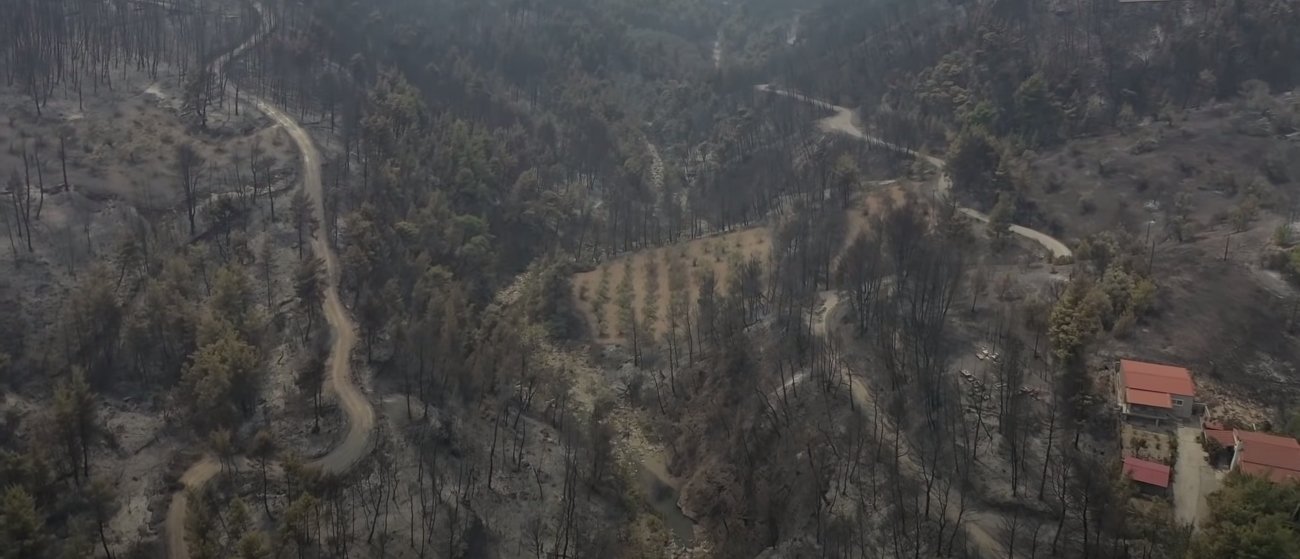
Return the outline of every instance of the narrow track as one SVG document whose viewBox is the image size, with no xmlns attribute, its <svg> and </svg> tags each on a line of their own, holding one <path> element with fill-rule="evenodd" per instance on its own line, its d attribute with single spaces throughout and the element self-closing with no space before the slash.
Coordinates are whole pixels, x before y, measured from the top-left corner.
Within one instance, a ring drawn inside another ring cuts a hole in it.
<svg viewBox="0 0 1300 559">
<path fill-rule="evenodd" d="M 324 456 L 310 464 L 325 472 L 339 474 L 351 469 L 368 451 L 375 424 L 375 412 L 367 398 L 352 381 L 351 354 L 357 340 L 355 324 L 339 296 L 340 268 L 337 255 L 328 242 L 326 235 L 317 235 L 311 240 L 312 251 L 325 262 L 326 278 L 323 309 L 325 318 L 332 332 L 332 342 L 328 359 L 327 387 L 335 394 L 348 419 L 348 431 L 343 441 Z M 180 477 L 182 488 L 172 495 L 164 526 L 168 558 L 173 559 L 189 559 L 184 535 L 189 491 L 200 489 L 222 469 L 219 463 L 211 454 L 205 454 Z M 311 201 L 317 221 L 324 224 L 323 193 L 321 179 L 321 156 L 310 136 L 301 125 L 278 108 L 257 97 L 250 97 L 256 107 L 287 132 L 302 154 L 303 189 Z M 219 72 L 235 57 L 250 49 L 270 33 L 274 24 L 259 1 L 253 4 L 263 22 L 249 39 L 213 62 L 213 70 Z"/>
<path fill-rule="evenodd" d="M 945 196 L 950 194 L 952 181 L 946 170 L 946 162 L 940 159 L 868 134 L 859 128 L 855 120 L 853 110 L 769 84 L 755 85 L 756 90 L 802 101 L 822 109 L 834 112 L 833 115 L 819 121 L 819 126 L 823 131 L 843 134 L 857 138 L 870 144 L 924 161 L 939 171 L 940 175 L 937 182 L 937 188 L 940 195 Z M 1019 225 L 1011 225 L 1009 229 L 1011 233 L 1034 242 L 1049 251 L 1054 259 L 1072 257 L 1073 253 L 1069 247 L 1059 240 L 1045 233 Z M 988 215 L 971 208 L 963 207 L 958 210 L 963 214 L 975 220 L 988 223 Z"/>
<path fill-rule="evenodd" d="M 839 378 L 835 385 L 846 389 L 855 410 L 869 420 L 881 421 L 881 434 L 891 440 L 881 442 L 889 444 L 897 442 L 902 450 L 898 455 L 898 467 L 904 476 L 922 476 L 925 471 L 915 457 L 919 454 L 913 449 L 911 443 L 899 435 L 894 421 L 887 413 L 875 413 L 879 406 L 874 394 L 866 384 L 852 373 L 844 362 L 836 362 L 835 373 Z M 957 526 L 965 533 L 968 543 L 979 550 L 981 557 L 1000 557 L 1005 555 L 1005 547 L 995 535 L 999 529 L 998 518 L 980 511 L 962 507 L 963 499 L 961 489 L 953 488 L 942 512 L 946 520 Z M 824 298 L 819 317 L 813 325 L 813 335 L 830 338 L 831 322 L 835 320 L 840 302 L 838 292 L 826 291 L 821 294 Z M 792 389 L 812 378 L 807 370 L 793 376 L 766 396 L 769 400 L 786 401 Z M 896 441 L 892 440 L 895 436 L 901 437 Z"/>
<path fill-rule="evenodd" d="M 876 146 L 923 161 L 939 171 L 936 187 L 940 196 L 949 196 L 953 184 L 943 160 L 868 134 L 858 126 L 852 110 L 793 91 L 766 84 L 754 86 L 759 91 L 795 99 L 835 113 L 817 123 L 824 132 L 845 134 Z M 961 492 L 956 490 L 956 499 L 950 499 L 942 512 L 947 519 L 963 529 L 969 543 L 979 550 L 981 556 L 998 557 L 1005 554 L 1004 546 L 996 535 L 999 518 L 972 510 L 963 510 Z M 854 376 L 842 362 L 837 365 L 837 372 L 841 377 L 852 401 L 861 413 L 869 414 L 879 406 L 869 387 Z M 1071 249 L 1062 242 L 1044 233 L 1019 225 L 1010 225 L 1009 232 L 1039 244 L 1051 254 L 1053 259 L 1073 257 Z M 830 336 L 829 324 L 839 302 L 838 292 L 826 292 L 821 316 L 814 326 L 814 334 L 824 337 Z M 768 397 L 786 397 L 788 391 L 810 378 L 806 371 L 796 375 L 772 392 Z M 900 454 L 899 467 L 910 475 L 920 474 L 923 470 L 910 451 Z M 970 218 L 987 223 L 988 216 L 972 208 L 963 207 L 958 210 Z M 895 433 L 894 424 L 887 414 L 880 414 L 884 422 L 885 432 Z M 911 448 L 907 441 L 899 441 L 906 447 Z"/>
</svg>

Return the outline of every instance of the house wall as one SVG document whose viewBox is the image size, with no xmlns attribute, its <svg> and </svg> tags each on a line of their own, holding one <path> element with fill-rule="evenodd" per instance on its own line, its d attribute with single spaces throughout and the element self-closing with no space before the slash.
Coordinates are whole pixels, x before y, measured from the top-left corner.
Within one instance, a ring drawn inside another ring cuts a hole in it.
<svg viewBox="0 0 1300 559">
<path fill-rule="evenodd" d="M 1167 494 L 1167 488 L 1162 488 L 1157 486 L 1139 482 L 1134 482 L 1139 491 L 1140 492 L 1146 495 L 1157 496 L 1161 496 Z"/>
<path fill-rule="evenodd" d="M 1171 394 L 1173 406 L 1171 415 L 1182 418 L 1189 418 L 1192 416 L 1194 407 L 1194 398 L 1190 395 L 1185 395 Z"/>
<path fill-rule="evenodd" d="M 1129 413 L 1128 405 L 1126 401 L 1125 390 L 1125 384 L 1124 376 L 1117 362 L 1113 385 L 1115 393 L 1115 399 L 1123 412 Z"/>
<path fill-rule="evenodd" d="M 1151 407 L 1138 404 L 1128 404 L 1128 408 L 1127 413 L 1131 415 L 1154 419 L 1165 419 L 1171 416 L 1169 411 L 1161 408 Z"/>
</svg>

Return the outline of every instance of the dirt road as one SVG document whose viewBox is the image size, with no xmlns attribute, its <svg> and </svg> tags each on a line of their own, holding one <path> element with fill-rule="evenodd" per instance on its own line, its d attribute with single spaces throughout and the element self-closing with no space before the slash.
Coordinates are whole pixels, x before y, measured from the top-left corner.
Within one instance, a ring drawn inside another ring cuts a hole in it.
<svg viewBox="0 0 1300 559">
<path fill-rule="evenodd" d="M 967 538 L 968 544 L 978 550 L 978 556 L 991 558 L 1005 556 L 1006 547 L 994 535 L 998 522 L 997 518 L 972 509 L 962 510 L 962 504 L 965 500 L 959 489 L 953 488 L 943 513 L 947 521 L 961 527 Z M 867 386 L 846 369 L 840 369 L 847 381 L 851 397 L 861 413 L 871 416 L 877 405 L 874 396 Z M 901 452 L 899 458 L 899 468 L 904 475 L 922 477 L 924 470 L 915 458 L 917 453 L 910 449 L 910 443 L 903 441 L 902 446 L 908 449 Z M 881 432 L 888 434 L 894 432 L 893 420 L 883 413 L 879 416 L 884 424 Z"/>
<path fill-rule="evenodd" d="M 175 559 L 184 559 L 188 557 L 185 541 L 185 532 L 184 528 L 187 511 L 187 490 L 201 487 L 220 471 L 220 466 L 216 459 L 209 455 L 203 457 L 188 469 L 179 480 L 184 488 L 173 494 L 167 513 L 165 521 L 165 532 L 168 557 Z"/>
<path fill-rule="evenodd" d="M 963 511 L 960 504 L 964 501 L 958 489 L 953 489 L 947 505 L 943 513 L 947 520 L 955 525 L 961 526 L 967 537 L 968 542 L 976 548 L 982 557 L 1000 557 L 1005 555 L 1005 547 L 994 534 L 998 528 L 998 518 L 970 509 Z M 877 404 L 871 391 L 866 384 L 852 374 L 848 367 L 841 363 L 837 372 L 842 378 L 841 386 L 847 386 L 852 401 L 857 410 L 869 418 L 878 419 L 884 423 L 881 432 L 888 436 L 895 432 L 894 421 L 886 414 L 874 414 Z M 824 299 L 821 309 L 821 315 L 813 325 L 813 334 L 820 336 L 827 336 L 839 306 L 839 293 L 832 291 L 822 293 Z M 918 454 L 909 448 L 911 444 L 904 440 L 900 442 L 905 449 L 899 456 L 899 466 L 904 475 L 920 476 L 924 471 L 914 457 Z M 767 398 L 784 400 L 791 389 L 811 377 L 805 370 L 795 375 L 769 394 Z"/>
<path fill-rule="evenodd" d="M 823 131 L 848 135 L 874 145 L 924 161 L 939 171 L 936 187 L 940 196 L 949 196 L 952 183 L 943 160 L 867 134 L 857 124 L 852 110 L 792 91 L 778 88 L 768 84 L 756 85 L 757 90 L 796 99 L 835 113 L 817 123 Z M 943 513 L 949 521 L 962 526 L 968 540 L 985 557 L 999 557 L 1005 555 L 1005 547 L 995 535 L 999 521 L 997 517 L 972 510 L 963 511 L 960 504 L 963 500 L 959 491 L 955 491 Z M 1072 257 L 1072 251 L 1064 243 L 1044 233 L 1018 225 L 1009 227 L 1012 233 L 1035 242 L 1050 252 L 1054 258 Z M 856 406 L 866 414 L 875 409 L 877 405 L 869 388 L 845 367 L 841 367 L 840 371 Z M 826 295 L 820 320 L 815 324 L 814 333 L 824 336 L 830 332 L 830 324 L 839 300 L 837 293 L 831 292 Z M 915 452 L 904 452 L 900 457 L 900 468 L 914 476 L 923 471 L 914 458 Z M 987 215 L 971 208 L 959 208 L 964 215 L 981 222 L 988 222 Z M 808 378 L 806 373 L 801 373 L 777 389 L 782 395 L 793 386 Z M 886 423 L 884 432 L 890 433 L 894 431 L 891 419 L 882 414 Z"/>
<path fill-rule="evenodd" d="M 1219 481 L 1209 464 L 1207 455 L 1199 440 L 1201 430 L 1195 427 L 1180 426 L 1177 430 L 1178 442 L 1173 489 L 1175 516 L 1180 523 L 1198 527 L 1209 515 L 1208 495 L 1218 489 Z"/>
<path fill-rule="evenodd" d="M 871 144 L 925 161 L 940 172 L 937 185 L 938 194 L 946 197 L 951 191 L 951 179 L 946 170 L 946 164 L 944 160 L 868 135 L 857 125 L 853 110 L 810 97 L 797 92 L 776 87 L 770 84 L 755 85 L 757 90 L 791 98 L 808 103 L 822 109 L 834 112 L 832 116 L 822 119 L 818 124 L 823 131 L 843 134 L 857 138 Z M 1037 243 L 1051 253 L 1054 259 L 1073 257 L 1071 249 L 1062 242 L 1042 232 L 1018 225 L 1012 225 L 1009 229 L 1011 233 Z M 960 208 L 961 213 L 980 222 L 988 223 L 988 216 L 972 208 Z"/>
<path fill-rule="evenodd" d="M 312 239 L 312 251 L 324 261 L 326 273 L 324 316 L 334 336 L 329 356 L 329 374 L 327 382 L 329 389 L 337 395 L 340 405 L 348 417 L 348 432 L 343 442 L 313 464 L 326 472 L 337 473 L 345 471 L 358 462 L 368 449 L 370 435 L 375 425 L 375 412 L 367 398 L 353 382 L 350 357 L 357 340 L 356 326 L 340 299 L 338 288 L 341 273 L 337 255 L 329 244 L 326 236 L 322 234 Z M 257 107 L 286 130 L 301 152 L 303 159 L 303 188 L 312 201 L 317 221 L 325 224 L 321 178 L 321 157 L 310 137 L 300 125 L 282 111 L 260 99 L 253 99 Z"/>
<path fill-rule="evenodd" d="M 324 315 L 334 337 L 328 358 L 329 374 L 326 382 L 330 391 L 337 395 L 339 404 L 348 418 L 348 432 L 342 443 L 311 465 L 331 473 L 344 472 L 357 463 L 368 451 L 375 424 L 375 412 L 367 398 L 353 382 L 350 358 L 357 340 L 356 326 L 341 301 L 338 291 L 340 272 L 337 255 L 324 235 L 316 235 L 311 244 L 314 253 L 324 261 L 326 272 Z M 172 496 L 164 526 L 168 556 L 172 559 L 188 559 L 185 538 L 185 523 L 187 508 L 187 490 L 200 488 L 220 471 L 220 464 L 208 454 L 191 466 L 180 479 L 183 488 Z M 314 143 L 301 125 L 280 110 L 259 98 L 252 98 L 257 108 L 286 130 L 302 154 L 303 190 L 313 202 L 313 210 L 319 223 L 325 223 L 321 178 L 321 157 Z M 269 34 L 273 24 L 260 3 L 254 3 L 262 21 L 257 32 L 244 43 L 213 63 L 218 71 L 232 58 L 245 51 Z"/>
</svg>

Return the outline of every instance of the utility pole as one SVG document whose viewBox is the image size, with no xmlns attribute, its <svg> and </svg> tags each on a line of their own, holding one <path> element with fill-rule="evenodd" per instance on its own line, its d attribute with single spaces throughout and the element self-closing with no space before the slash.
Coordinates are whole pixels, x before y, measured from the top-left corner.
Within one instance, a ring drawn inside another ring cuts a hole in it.
<svg viewBox="0 0 1300 559">
<path fill-rule="evenodd" d="M 1148 276 L 1150 276 L 1152 272 L 1153 268 L 1154 255 L 1154 251 L 1156 243 L 1153 239 L 1150 244 L 1149 250 L 1148 267 Z"/>
</svg>

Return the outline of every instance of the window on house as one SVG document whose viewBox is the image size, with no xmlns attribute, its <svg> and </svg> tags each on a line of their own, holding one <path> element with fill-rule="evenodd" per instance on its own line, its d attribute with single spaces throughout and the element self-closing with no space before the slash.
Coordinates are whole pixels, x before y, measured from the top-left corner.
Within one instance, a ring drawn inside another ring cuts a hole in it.
<svg viewBox="0 0 1300 559">
<path fill-rule="evenodd" d="M 1172 401 L 1173 405 L 1177 407 L 1180 407 L 1184 405 L 1184 401 L 1181 399 L 1177 398 L 1173 398 Z"/>
</svg>

